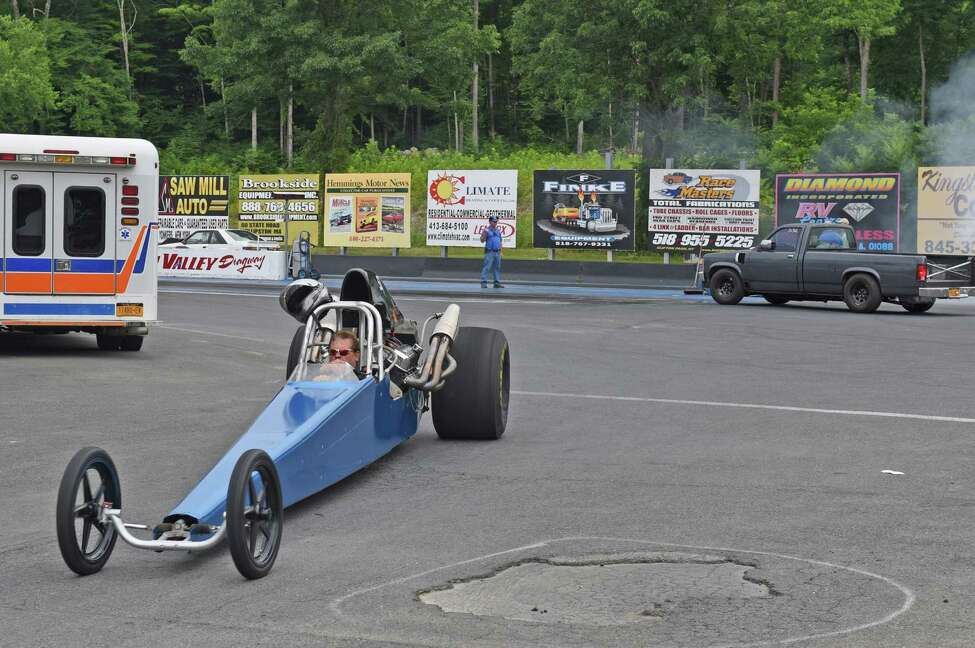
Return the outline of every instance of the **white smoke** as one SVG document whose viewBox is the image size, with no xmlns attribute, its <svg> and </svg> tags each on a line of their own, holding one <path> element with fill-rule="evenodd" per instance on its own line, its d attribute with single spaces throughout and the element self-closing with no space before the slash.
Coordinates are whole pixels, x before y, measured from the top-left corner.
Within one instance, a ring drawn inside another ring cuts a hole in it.
<svg viewBox="0 0 975 648">
<path fill-rule="evenodd" d="M 975 165 L 975 53 L 970 53 L 959 60 L 952 67 L 947 81 L 931 90 L 930 95 L 930 123 L 927 133 L 927 143 L 924 159 L 932 165 Z"/>
</svg>

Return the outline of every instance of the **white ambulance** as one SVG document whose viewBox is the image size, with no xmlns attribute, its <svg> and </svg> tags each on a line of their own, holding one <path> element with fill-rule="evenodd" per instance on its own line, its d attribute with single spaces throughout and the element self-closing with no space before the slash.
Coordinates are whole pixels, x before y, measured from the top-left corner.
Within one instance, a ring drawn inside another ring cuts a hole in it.
<svg viewBox="0 0 975 648">
<path fill-rule="evenodd" d="M 152 143 L 137 139 L 123 139 L 0 134 L 0 246 L 2 250 L 0 310 L 0 331 L 64 333 L 74 331 L 95 333 L 99 349 L 137 351 L 157 314 L 156 242 L 157 230 L 158 153 Z"/>
</svg>

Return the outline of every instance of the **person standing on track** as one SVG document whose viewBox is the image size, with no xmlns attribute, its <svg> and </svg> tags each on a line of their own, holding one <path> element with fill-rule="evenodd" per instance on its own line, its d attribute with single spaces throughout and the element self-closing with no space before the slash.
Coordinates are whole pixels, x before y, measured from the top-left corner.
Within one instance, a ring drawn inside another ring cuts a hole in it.
<svg viewBox="0 0 975 648">
<path fill-rule="evenodd" d="M 497 215 L 490 215 L 489 220 L 489 225 L 481 232 L 480 239 L 484 246 L 484 258 L 481 276 L 481 288 L 487 288 L 488 275 L 489 271 L 493 276 L 494 288 L 501 288 L 505 287 L 500 283 L 500 273 L 502 250 L 502 235 L 500 230 L 497 226 L 498 219 Z"/>
</svg>

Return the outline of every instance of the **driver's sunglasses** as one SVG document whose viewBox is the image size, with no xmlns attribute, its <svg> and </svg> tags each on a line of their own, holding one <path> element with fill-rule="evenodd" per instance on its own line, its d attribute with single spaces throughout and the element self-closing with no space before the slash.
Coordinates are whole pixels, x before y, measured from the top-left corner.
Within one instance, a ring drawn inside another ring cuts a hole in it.
<svg viewBox="0 0 975 648">
<path fill-rule="evenodd" d="M 329 353 L 330 357 L 344 357 L 355 352 L 351 349 L 343 349 L 339 350 L 335 349 L 329 349 Z"/>
</svg>

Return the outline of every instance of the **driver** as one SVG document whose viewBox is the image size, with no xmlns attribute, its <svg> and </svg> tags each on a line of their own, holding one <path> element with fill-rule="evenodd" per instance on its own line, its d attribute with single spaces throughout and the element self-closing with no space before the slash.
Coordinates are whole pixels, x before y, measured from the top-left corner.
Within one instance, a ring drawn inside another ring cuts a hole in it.
<svg viewBox="0 0 975 648">
<path fill-rule="evenodd" d="M 331 340 L 329 348 L 329 363 L 340 363 L 344 362 L 350 365 L 354 369 L 358 369 L 359 365 L 360 357 L 359 341 L 355 333 L 349 331 L 341 330 L 334 334 Z"/>
<path fill-rule="evenodd" d="M 312 379 L 319 381 L 356 381 L 360 379 L 359 368 L 360 352 L 359 341 L 356 335 L 349 331 L 340 330 L 333 334 L 328 351 L 330 360 L 325 364 L 320 365 L 320 373 Z"/>
</svg>

